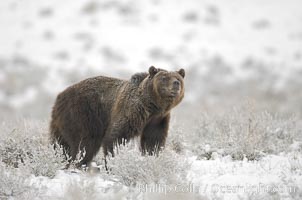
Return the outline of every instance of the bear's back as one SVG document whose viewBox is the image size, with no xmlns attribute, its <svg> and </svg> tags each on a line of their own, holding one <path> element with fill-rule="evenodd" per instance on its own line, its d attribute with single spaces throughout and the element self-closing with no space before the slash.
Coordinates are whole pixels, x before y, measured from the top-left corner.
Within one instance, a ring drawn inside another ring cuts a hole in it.
<svg viewBox="0 0 302 200">
<path fill-rule="evenodd" d="M 59 121 L 64 123 L 64 124 L 68 122 L 73 123 L 77 123 L 81 121 L 77 116 L 86 116 L 87 113 L 93 114 L 105 123 L 108 123 L 108 119 L 110 119 L 111 108 L 116 100 L 120 88 L 124 86 L 127 81 L 119 79 L 101 76 L 86 79 L 75 84 L 69 87 L 62 92 L 58 95 L 53 109 L 52 116 L 53 121 Z"/>
</svg>

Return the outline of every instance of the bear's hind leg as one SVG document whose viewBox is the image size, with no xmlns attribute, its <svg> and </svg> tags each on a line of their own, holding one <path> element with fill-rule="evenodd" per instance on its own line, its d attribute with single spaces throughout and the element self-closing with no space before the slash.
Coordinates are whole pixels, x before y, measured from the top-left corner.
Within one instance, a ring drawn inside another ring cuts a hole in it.
<svg viewBox="0 0 302 200">
<path fill-rule="evenodd" d="M 88 166 L 94 157 L 98 152 L 100 148 L 101 145 L 100 142 L 96 142 L 92 139 L 85 139 L 87 140 L 83 140 L 83 142 L 85 145 L 84 144 L 82 148 L 81 146 L 81 154 L 83 155 L 82 159 L 79 164 L 80 166 L 84 165 Z"/>
</svg>

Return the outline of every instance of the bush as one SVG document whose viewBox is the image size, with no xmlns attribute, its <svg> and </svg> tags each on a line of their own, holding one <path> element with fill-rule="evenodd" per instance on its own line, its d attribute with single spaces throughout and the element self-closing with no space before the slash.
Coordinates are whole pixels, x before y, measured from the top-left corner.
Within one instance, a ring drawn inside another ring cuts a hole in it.
<svg viewBox="0 0 302 200">
<path fill-rule="evenodd" d="M 235 159 L 242 159 L 245 157 L 250 160 L 258 159 L 263 154 L 277 154 L 281 152 L 286 151 L 293 142 L 293 139 L 298 135 L 298 130 L 294 118 L 285 118 L 262 111 L 255 111 L 251 105 L 252 104 L 247 104 L 241 107 L 234 108 L 230 111 L 226 112 L 221 115 L 212 116 L 208 115 L 203 115 L 198 123 L 197 127 L 193 133 L 191 142 L 195 148 L 191 150 L 202 157 L 211 158 L 212 152 L 217 152 L 224 154 L 230 155 Z M 206 150 L 205 145 L 216 148 Z"/>
<path fill-rule="evenodd" d="M 189 164 L 185 157 L 178 154 L 168 148 L 164 150 L 157 156 L 142 156 L 140 151 L 133 145 L 128 144 L 125 146 L 120 146 L 118 152 L 114 157 L 107 160 L 108 167 L 110 171 L 110 174 L 112 174 L 122 181 L 122 183 L 128 186 L 134 186 L 138 184 L 163 183 L 163 184 L 180 183 L 186 178 L 188 166 Z"/>
<path fill-rule="evenodd" d="M 4 164 L 0 162 L 0 199 L 34 199 L 34 197 L 37 197 L 38 193 L 39 192 L 35 189 L 29 186 L 29 184 L 27 178 L 30 174 L 26 174 L 15 168 L 5 166 Z"/>
<path fill-rule="evenodd" d="M 56 174 L 57 170 L 62 169 L 66 166 L 67 162 L 63 154 L 63 150 L 59 148 L 54 149 L 52 145 L 50 145 L 46 128 L 47 126 L 46 124 L 38 121 L 26 121 L 26 120 L 19 123 L 12 124 L 2 123 L 0 135 L 1 135 L 0 144 L 0 149 L 1 161 L 7 165 L 5 166 L 10 166 L 24 170 L 28 170 L 32 174 L 39 176 L 45 176 L 52 177 Z"/>
<path fill-rule="evenodd" d="M 185 154 L 185 152 L 187 148 L 185 145 L 183 141 L 185 140 L 186 134 L 185 136 L 185 131 L 183 126 L 177 127 L 176 125 L 178 123 L 172 123 L 175 124 L 175 125 L 171 127 L 169 133 L 168 138 L 167 136 L 166 146 L 170 149 L 179 154 Z"/>
</svg>

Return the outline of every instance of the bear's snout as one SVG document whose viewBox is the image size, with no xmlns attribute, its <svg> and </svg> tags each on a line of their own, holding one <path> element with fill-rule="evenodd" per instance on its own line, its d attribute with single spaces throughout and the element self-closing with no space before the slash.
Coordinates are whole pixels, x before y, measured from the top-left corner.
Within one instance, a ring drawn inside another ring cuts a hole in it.
<svg viewBox="0 0 302 200">
<path fill-rule="evenodd" d="M 176 80 L 173 82 L 173 89 L 175 90 L 179 90 L 180 88 L 180 81 Z"/>
</svg>

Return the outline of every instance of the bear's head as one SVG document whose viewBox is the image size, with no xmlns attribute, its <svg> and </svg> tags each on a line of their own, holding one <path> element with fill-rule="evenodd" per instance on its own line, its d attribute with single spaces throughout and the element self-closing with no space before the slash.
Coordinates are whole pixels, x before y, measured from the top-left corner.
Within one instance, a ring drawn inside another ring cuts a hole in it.
<svg viewBox="0 0 302 200">
<path fill-rule="evenodd" d="M 155 98 L 158 104 L 163 106 L 168 110 L 174 107 L 178 104 L 180 103 L 184 96 L 184 84 L 185 70 L 181 69 L 177 71 L 168 71 L 151 66 L 149 69 L 149 74 L 148 78 L 151 82 L 153 92 L 155 96 Z"/>
</svg>

